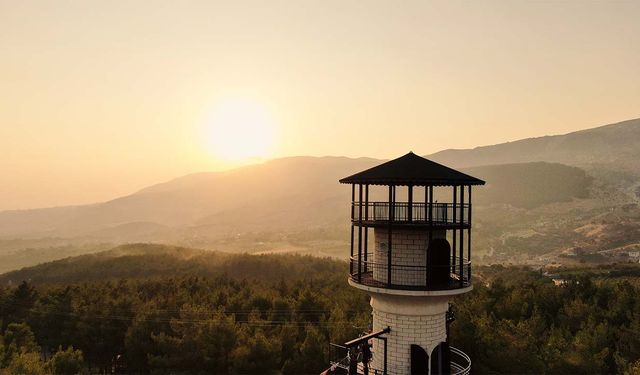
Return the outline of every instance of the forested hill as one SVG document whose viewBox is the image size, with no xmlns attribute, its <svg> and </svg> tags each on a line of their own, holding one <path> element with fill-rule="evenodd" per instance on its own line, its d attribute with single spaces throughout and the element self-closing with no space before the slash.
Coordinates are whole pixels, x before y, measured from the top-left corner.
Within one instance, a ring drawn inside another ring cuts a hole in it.
<svg viewBox="0 0 640 375">
<path fill-rule="evenodd" d="M 123 279 L 139 279 L 159 277 L 178 277 L 185 276 L 208 277 L 226 276 L 237 279 L 272 281 L 281 279 L 288 281 L 310 277 L 326 277 L 330 274 L 335 274 L 335 270 L 348 270 L 345 262 L 301 255 L 261 255 L 233 254 L 180 247 L 152 244 L 126 244 L 107 251 L 68 258 L 21 269 L 0 275 L 0 284 L 14 284 L 26 280 L 35 284 L 64 284 Z"/>
<path fill-rule="evenodd" d="M 124 373 L 317 374 L 329 366 L 329 342 L 342 342 L 355 337 L 367 329 L 370 311 L 366 295 L 346 286 L 346 263 L 333 260 L 291 255 L 230 255 L 183 248 L 135 244 L 92 255 L 71 258 L 4 275 L 0 295 L 0 373 L 32 374 L 105 373 Z M 16 280 L 12 285 L 6 285 L 8 280 Z M 32 281 L 18 282 L 25 278 Z"/>
<path fill-rule="evenodd" d="M 469 168 L 464 170 L 469 174 L 480 177 L 488 182 L 486 186 L 475 190 L 474 203 L 481 205 L 494 204 L 507 204 L 514 207 L 531 209 L 547 204 L 559 202 L 567 202 L 577 198 L 588 198 L 593 180 L 585 171 L 579 168 L 556 163 L 538 162 L 513 164 Z"/>
<path fill-rule="evenodd" d="M 366 294 L 346 285 L 346 263 L 301 256 L 278 256 L 227 255 L 182 248 L 141 245 L 129 245 L 91 256 L 76 257 L 12 273 L 13 285 L 6 285 L 8 275 L 4 275 L 0 293 L 0 373 L 107 373 L 115 369 L 121 373 L 318 374 L 329 366 L 329 359 L 341 359 L 344 353 L 332 352 L 329 343 L 343 343 L 370 329 L 371 312 Z M 636 374 L 640 369 L 640 299 L 638 267 L 628 265 L 619 272 L 614 268 L 591 270 L 559 271 L 566 284 L 557 287 L 545 274 L 527 269 L 501 266 L 476 268 L 473 291 L 454 300 L 455 319 L 451 327 L 451 343 L 471 356 L 474 373 L 561 373 L 600 374 L 605 373 Z M 31 278 L 34 282 L 18 282 L 21 277 Z"/>
</svg>

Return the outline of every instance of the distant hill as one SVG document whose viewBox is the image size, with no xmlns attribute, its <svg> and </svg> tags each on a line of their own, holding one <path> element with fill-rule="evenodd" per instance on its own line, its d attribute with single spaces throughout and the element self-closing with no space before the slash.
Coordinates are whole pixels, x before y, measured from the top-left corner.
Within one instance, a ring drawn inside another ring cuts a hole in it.
<svg viewBox="0 0 640 375">
<path fill-rule="evenodd" d="M 555 163 L 533 162 L 534 163 L 510 164 L 467 168 L 463 170 L 472 175 L 477 176 L 487 181 L 487 186 L 476 189 L 474 204 L 509 204 L 515 207 L 526 208 L 533 208 L 549 203 L 566 202 L 576 198 L 588 198 L 593 180 L 583 169 Z"/>
<path fill-rule="evenodd" d="M 104 242 L 156 241 L 163 238 L 169 241 L 195 235 L 233 235 L 244 232 L 289 231 L 340 225 L 347 219 L 350 194 L 349 187 L 338 183 L 339 178 L 382 162 L 375 159 L 353 159 L 338 157 L 297 157 L 277 160 L 224 173 L 204 173 L 186 176 L 163 184 L 152 186 L 137 193 L 105 203 L 67 208 L 0 212 L 0 236 L 74 237 L 80 236 Z M 474 203 L 481 204 L 503 203 L 528 208 L 543 204 L 585 197 L 591 181 L 581 169 L 558 164 L 542 163 L 479 167 L 462 170 L 487 181 L 487 187 L 479 188 Z"/>
<path fill-rule="evenodd" d="M 455 167 L 465 167 L 540 161 L 555 162 L 575 166 L 594 168 L 599 168 L 613 166 L 617 168 L 640 173 L 640 142 L 640 118 L 585 130 L 560 135 L 531 138 L 489 146 L 484 146 L 463 150 L 450 149 L 438 152 L 429 156 L 435 161 Z"/>
<path fill-rule="evenodd" d="M 14 271 L 0 275 L 0 284 L 15 284 L 25 280 L 35 284 L 68 284 L 111 280 L 190 276 L 209 277 L 226 276 L 240 280 L 253 280 L 276 281 L 282 278 L 288 280 L 303 279 L 308 275 L 320 276 L 326 272 L 334 274 L 336 268 L 344 267 L 346 273 L 346 263 L 327 259 L 297 255 L 263 255 L 231 254 L 180 247 L 154 244 L 130 244 L 119 246 L 108 251 L 72 257 Z"/>
<path fill-rule="evenodd" d="M 95 252 L 116 244 L 136 242 L 152 242 L 237 252 L 296 252 L 337 256 L 344 256 L 350 187 L 337 183 L 339 179 L 383 162 L 379 159 L 335 157 L 289 157 L 223 172 L 192 174 L 146 188 L 133 194 L 106 202 L 81 206 L 0 212 L 0 259 L 5 265 L 0 271 L 86 252 Z M 536 138 L 467 150 L 449 150 L 426 156 L 487 181 L 487 186 L 474 189 L 474 207 L 503 206 L 483 211 L 474 216 L 482 235 L 478 239 L 488 241 L 481 245 L 492 254 L 496 248 L 511 244 L 509 254 L 516 253 L 521 246 L 521 236 L 541 236 L 546 240 L 549 235 L 529 231 L 561 213 L 565 222 L 574 222 L 571 217 L 581 217 L 580 225 L 590 224 L 589 219 L 620 205 L 634 202 L 633 193 L 640 195 L 640 134 L 640 119 L 558 136 Z M 576 228 L 569 226 L 553 233 L 554 243 L 541 246 L 529 240 L 529 248 L 538 247 L 541 254 L 574 240 L 565 237 Z M 516 239 L 505 243 L 505 233 L 512 230 Z M 533 210 L 549 206 L 544 215 Z"/>
<path fill-rule="evenodd" d="M 349 194 L 348 187 L 336 183 L 338 179 L 356 170 L 367 168 L 381 161 L 367 158 L 353 159 L 342 157 L 295 157 L 274 160 L 263 164 L 249 166 L 225 172 L 202 173 L 190 175 L 144 189 L 134 194 L 103 203 L 84 206 L 0 212 L 0 236 L 89 236 L 103 238 L 126 232 L 130 239 L 143 241 L 157 238 L 161 232 L 167 234 L 167 227 L 174 227 L 198 225 L 217 225 L 216 232 L 233 231 L 236 223 L 231 217 L 241 217 L 243 226 L 247 229 L 267 230 L 292 226 L 325 225 L 326 213 L 333 213 L 328 220 L 335 220 L 345 208 L 340 205 Z"/>
</svg>

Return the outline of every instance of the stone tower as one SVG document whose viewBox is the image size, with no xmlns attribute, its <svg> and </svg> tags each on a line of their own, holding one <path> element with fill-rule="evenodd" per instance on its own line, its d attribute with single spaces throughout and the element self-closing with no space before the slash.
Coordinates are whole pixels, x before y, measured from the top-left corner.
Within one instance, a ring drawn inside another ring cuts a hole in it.
<svg viewBox="0 0 640 375">
<path fill-rule="evenodd" d="M 351 244 L 349 285 L 369 293 L 373 314 L 373 333 L 378 340 L 373 340 L 372 359 L 368 366 L 369 373 L 401 375 L 408 374 L 466 374 L 470 372 L 471 360 L 461 351 L 449 346 L 448 325 L 452 318 L 450 312 L 450 297 L 471 291 L 471 186 L 483 185 L 484 181 L 410 153 L 339 181 L 351 185 Z"/>
</svg>

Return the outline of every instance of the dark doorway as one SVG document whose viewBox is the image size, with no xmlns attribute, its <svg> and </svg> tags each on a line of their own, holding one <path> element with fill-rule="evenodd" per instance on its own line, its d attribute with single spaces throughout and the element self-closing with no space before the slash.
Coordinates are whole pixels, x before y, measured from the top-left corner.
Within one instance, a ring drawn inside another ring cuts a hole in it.
<svg viewBox="0 0 640 375">
<path fill-rule="evenodd" d="M 450 256 L 451 248 L 449 242 L 443 238 L 439 238 L 432 240 L 427 251 L 427 285 L 430 287 L 445 287 L 448 285 L 450 278 Z"/>
<path fill-rule="evenodd" d="M 447 375 L 451 374 L 449 345 L 445 342 L 441 342 L 434 350 L 432 353 L 431 362 L 431 374 L 436 375 Z"/>
<path fill-rule="evenodd" d="M 429 357 L 427 353 L 423 348 L 418 345 L 411 345 L 411 375 L 428 375 L 428 365 Z"/>
</svg>

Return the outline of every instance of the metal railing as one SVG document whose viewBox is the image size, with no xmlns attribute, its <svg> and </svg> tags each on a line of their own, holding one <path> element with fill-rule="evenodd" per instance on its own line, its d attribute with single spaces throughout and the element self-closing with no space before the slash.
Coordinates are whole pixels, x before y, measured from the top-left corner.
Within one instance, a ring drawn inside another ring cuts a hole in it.
<svg viewBox="0 0 640 375">
<path fill-rule="evenodd" d="M 343 370 L 348 370 L 348 355 L 347 357 L 348 350 L 345 346 L 337 344 L 330 343 L 330 353 L 329 351 L 330 358 L 330 362 L 329 362 L 332 367 L 339 368 Z"/>
<path fill-rule="evenodd" d="M 450 361 L 451 375 L 469 375 L 471 368 L 471 359 L 467 354 L 456 348 L 450 346 Z M 384 371 L 372 368 L 368 371 L 370 375 L 380 375 L 384 374 Z"/>
<path fill-rule="evenodd" d="M 464 288 L 470 286 L 471 262 L 464 258 L 460 264 L 460 258 L 450 258 L 450 264 L 444 264 L 425 265 L 427 259 L 416 260 L 411 264 L 399 264 L 393 263 L 389 266 L 388 262 L 373 260 L 373 254 L 367 254 L 366 261 L 364 255 L 359 262 L 357 256 L 351 257 L 351 280 L 363 285 L 393 289 L 426 290 L 426 291 L 445 290 Z"/>
<path fill-rule="evenodd" d="M 469 204 L 437 203 L 425 204 L 427 203 L 419 203 L 397 202 L 393 204 L 393 210 L 390 210 L 390 206 L 388 202 L 353 202 L 353 221 L 360 221 L 360 213 L 362 210 L 362 221 L 390 221 L 390 212 L 392 212 L 392 222 L 415 223 L 432 223 L 436 225 L 449 224 L 469 225 Z"/>
<path fill-rule="evenodd" d="M 454 347 L 450 347 L 451 369 L 451 375 L 466 375 L 470 374 L 471 364 L 471 360 L 469 356 L 460 350 Z"/>
</svg>

